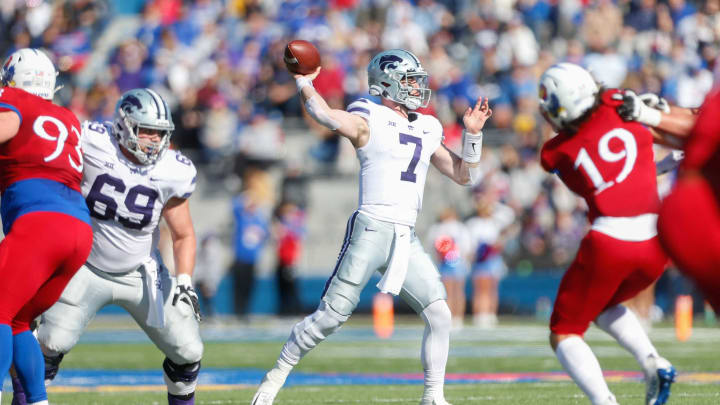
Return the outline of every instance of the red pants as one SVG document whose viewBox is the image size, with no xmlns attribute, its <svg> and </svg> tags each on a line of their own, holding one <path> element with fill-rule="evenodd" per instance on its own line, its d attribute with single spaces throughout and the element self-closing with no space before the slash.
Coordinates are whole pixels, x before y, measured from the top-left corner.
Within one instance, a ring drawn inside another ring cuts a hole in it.
<svg viewBox="0 0 720 405">
<path fill-rule="evenodd" d="M 680 270 L 694 280 L 716 312 L 720 313 L 720 208 L 711 187 L 703 178 L 680 179 L 672 192 L 663 202 L 658 223 L 658 229 L 661 243 Z"/>
<path fill-rule="evenodd" d="M 66 285 L 88 257 L 93 242 L 92 229 L 88 224 L 69 215 L 52 212 L 32 212 L 21 216 L 15 221 L 11 230 L 0 243 L 0 311 L 0 324 L 10 324 L 15 334 L 29 330 L 29 325 L 32 320 L 44 312 L 58 300 Z"/>
<path fill-rule="evenodd" d="M 550 330 L 556 334 L 572 334 L 583 335 L 592 321 L 606 309 L 619 304 L 636 295 L 647 287 L 661 275 L 667 263 L 667 257 L 662 250 L 657 237 L 641 242 L 628 242 L 619 240 L 596 231 L 590 231 L 582 240 L 578 254 L 561 281 L 550 323 Z"/>
</svg>

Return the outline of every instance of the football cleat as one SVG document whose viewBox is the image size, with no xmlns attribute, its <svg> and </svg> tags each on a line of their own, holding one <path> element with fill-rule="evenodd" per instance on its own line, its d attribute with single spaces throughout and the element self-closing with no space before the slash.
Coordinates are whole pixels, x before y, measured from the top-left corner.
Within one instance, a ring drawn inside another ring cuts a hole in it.
<svg viewBox="0 0 720 405">
<path fill-rule="evenodd" d="M 282 383 L 278 384 L 267 377 L 272 373 L 272 369 L 263 379 L 257 391 L 252 400 L 251 405 L 272 405 L 276 395 L 279 391 L 282 386 Z"/>
<path fill-rule="evenodd" d="M 259 390 L 258 391 L 253 398 L 251 405 L 272 405 L 276 394 Z"/>
<path fill-rule="evenodd" d="M 657 357 L 650 355 L 645 361 L 643 366 L 645 375 L 646 387 L 646 405 L 663 405 L 668 401 L 670 394 L 670 389 L 672 384 L 675 380 L 676 370 L 669 361 L 661 357 Z"/>
<path fill-rule="evenodd" d="M 423 398 L 420 403 L 420 405 L 451 405 L 451 404 L 447 402 L 444 398 Z"/>
</svg>

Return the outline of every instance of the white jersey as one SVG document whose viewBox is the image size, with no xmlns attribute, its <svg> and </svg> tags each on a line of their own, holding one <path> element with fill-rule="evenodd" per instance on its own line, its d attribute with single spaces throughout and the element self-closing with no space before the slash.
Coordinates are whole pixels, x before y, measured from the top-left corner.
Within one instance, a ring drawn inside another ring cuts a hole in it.
<svg viewBox="0 0 720 405">
<path fill-rule="evenodd" d="M 404 118 L 391 109 L 366 99 L 359 99 L 348 106 L 347 111 L 365 118 L 370 128 L 370 135 L 368 143 L 356 151 L 360 164 L 359 210 L 377 219 L 403 225 L 414 226 L 418 214 L 421 208 L 427 172 L 432 154 L 437 150 L 443 140 L 443 131 L 440 122 L 434 117 L 417 113 L 410 113 L 411 121 Z"/>
<path fill-rule="evenodd" d="M 124 273 L 138 268 L 143 261 L 149 257 L 157 243 L 157 237 L 154 237 L 163 209 L 168 201 L 174 197 L 185 199 L 189 197 L 195 189 L 196 169 L 188 158 L 175 150 L 166 150 L 163 155 L 154 165 L 148 166 L 137 165 L 129 161 L 122 153 L 110 124 L 86 121 L 83 125 L 81 138 L 84 160 L 82 191 L 90 212 L 94 236 L 92 249 L 87 261 L 96 268 L 112 273 Z"/>
</svg>

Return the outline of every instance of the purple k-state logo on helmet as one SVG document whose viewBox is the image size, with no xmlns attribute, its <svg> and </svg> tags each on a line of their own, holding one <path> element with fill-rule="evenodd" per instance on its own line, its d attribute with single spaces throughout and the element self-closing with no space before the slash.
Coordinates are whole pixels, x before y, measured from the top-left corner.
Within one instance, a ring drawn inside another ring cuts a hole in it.
<svg viewBox="0 0 720 405">
<path fill-rule="evenodd" d="M 138 98 L 133 95 L 127 95 L 123 100 L 120 106 L 121 109 L 129 113 L 135 110 L 135 109 L 140 110 L 142 109 L 142 104 Z"/>
<path fill-rule="evenodd" d="M 380 58 L 379 65 L 381 70 L 384 71 L 388 68 L 397 68 L 403 60 L 402 58 L 396 55 L 385 55 Z"/>
</svg>

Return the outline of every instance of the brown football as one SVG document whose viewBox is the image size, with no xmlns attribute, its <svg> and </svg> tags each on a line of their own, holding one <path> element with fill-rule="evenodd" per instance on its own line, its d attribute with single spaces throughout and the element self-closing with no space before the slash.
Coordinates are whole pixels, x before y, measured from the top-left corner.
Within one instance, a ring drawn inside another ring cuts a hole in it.
<svg viewBox="0 0 720 405">
<path fill-rule="evenodd" d="M 287 44 L 284 53 L 284 61 L 288 70 L 293 73 L 297 74 L 306 75 L 315 71 L 320 64 L 320 55 L 317 48 L 310 42 L 303 40 L 293 40 Z"/>
</svg>

